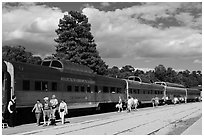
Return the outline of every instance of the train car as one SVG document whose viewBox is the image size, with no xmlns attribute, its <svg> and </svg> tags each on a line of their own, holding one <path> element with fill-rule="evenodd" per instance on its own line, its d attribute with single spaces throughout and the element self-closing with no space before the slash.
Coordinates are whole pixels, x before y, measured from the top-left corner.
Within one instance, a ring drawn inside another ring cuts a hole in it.
<svg viewBox="0 0 204 137">
<path fill-rule="evenodd" d="M 187 102 L 193 102 L 200 101 L 201 95 L 201 93 L 199 89 L 193 88 L 187 88 Z"/>
<path fill-rule="evenodd" d="M 170 101 L 175 97 L 182 97 L 180 98 L 188 97 L 188 99 L 192 99 L 196 97 L 198 93 L 189 89 L 187 95 L 187 89 L 178 84 L 164 83 L 146 83 L 138 77 L 132 76 L 127 80 L 107 77 L 94 74 L 92 70 L 87 67 L 82 65 L 76 64 L 63 60 L 44 60 L 41 65 L 36 65 L 24 63 L 3 61 L 2 64 L 2 112 L 4 113 L 8 102 L 15 93 L 17 98 L 16 103 L 17 109 L 26 109 L 30 112 L 31 109 L 37 100 L 40 99 L 42 101 L 45 96 L 51 98 L 54 93 L 59 101 L 63 99 L 68 103 L 69 109 L 92 108 L 99 108 L 104 105 L 109 106 L 114 106 L 118 101 L 119 95 L 123 101 L 127 101 L 128 96 L 132 96 L 133 98 L 137 98 L 142 104 L 151 103 L 151 99 L 156 96 L 160 98 L 160 102 L 168 96 Z"/>
<path fill-rule="evenodd" d="M 123 101 L 125 101 L 127 97 L 126 94 L 126 82 L 124 80 L 108 77 L 96 75 L 95 80 L 96 82 L 95 86 L 96 100 L 99 106 L 105 105 L 107 107 L 109 105 L 111 107 L 115 106 L 116 103 L 118 103 L 119 97 L 120 96 Z"/>
<path fill-rule="evenodd" d="M 187 95 L 187 90 L 183 85 L 179 84 L 172 83 L 166 82 L 156 82 L 154 83 L 160 85 L 164 86 L 165 90 L 164 93 L 165 101 L 168 103 L 173 103 L 174 99 L 177 98 L 178 100 L 177 104 L 178 103 L 181 102 L 185 102 Z"/>
<path fill-rule="evenodd" d="M 159 99 L 161 103 L 164 95 L 164 88 L 163 86 L 151 83 L 146 83 L 142 82 L 141 78 L 134 76 L 132 76 L 127 79 L 129 80 L 126 80 L 127 86 L 127 96 L 132 96 L 133 98 L 137 98 L 141 104 L 151 103 L 151 100 L 152 98 L 157 96 Z"/>
<path fill-rule="evenodd" d="M 96 105 L 94 95 L 92 95 L 91 91 L 95 84 L 94 77 L 93 73 L 87 73 L 87 68 L 83 68 L 82 66 L 72 65 L 70 69 L 66 69 L 67 65 L 65 62 L 61 61 L 53 60 L 55 61 L 46 61 L 41 64 L 44 66 L 21 63 L 13 62 L 9 63 L 12 65 L 6 67 L 10 67 L 14 68 L 9 73 L 11 77 L 11 90 L 12 88 L 11 94 L 15 94 L 17 97 L 17 108 L 32 107 L 38 98 L 41 100 L 46 96 L 51 97 L 54 93 L 59 100 L 64 99 L 70 106 L 70 108 L 85 107 L 93 107 Z M 73 69 L 75 68 L 80 69 L 80 70 Z"/>
<path fill-rule="evenodd" d="M 118 79 L 114 78 L 110 78 L 94 74 L 92 70 L 85 66 L 72 63 L 62 60 L 44 60 L 41 65 L 37 65 L 15 62 L 10 62 L 4 61 L 4 70 L 9 70 L 8 75 L 9 73 L 10 78 L 3 78 L 5 82 L 5 79 L 10 79 L 10 84 L 11 89 L 10 91 L 5 87 L 3 93 L 7 93 L 11 94 L 10 96 L 14 94 L 17 96 L 17 108 L 32 108 L 37 99 L 41 100 L 46 96 L 50 98 L 54 93 L 59 100 L 64 99 L 69 105 L 69 109 L 86 108 L 97 107 L 100 105 L 98 104 L 117 103 L 118 101 L 118 97 L 120 96 L 124 99 L 126 94 L 125 93 L 125 81 Z M 4 71 L 1 72 L 4 73 Z"/>
</svg>

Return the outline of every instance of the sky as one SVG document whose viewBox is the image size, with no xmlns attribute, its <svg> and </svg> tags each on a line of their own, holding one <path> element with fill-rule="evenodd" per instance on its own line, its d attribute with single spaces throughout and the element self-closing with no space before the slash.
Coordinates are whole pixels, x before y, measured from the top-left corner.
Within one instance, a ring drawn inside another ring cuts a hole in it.
<svg viewBox="0 0 204 137">
<path fill-rule="evenodd" d="M 55 44 L 54 40 L 57 36 L 55 31 L 58 27 L 59 21 L 68 11 L 75 10 L 79 11 L 88 17 L 88 20 L 91 25 L 91 32 L 95 40 L 99 54 L 109 67 L 115 66 L 120 67 L 128 65 L 145 70 L 153 69 L 160 64 L 164 65 L 166 68 L 170 67 L 176 70 L 188 70 L 192 71 L 202 70 L 202 4 L 198 2 L 189 3 L 189 2 L 135 2 L 43 2 L 36 3 L 32 2 L 8 2 L 10 3 L 2 2 L 2 45 L 21 45 L 25 47 L 27 51 L 31 52 L 35 55 L 39 55 L 43 58 L 48 55 L 55 53 Z"/>
</svg>

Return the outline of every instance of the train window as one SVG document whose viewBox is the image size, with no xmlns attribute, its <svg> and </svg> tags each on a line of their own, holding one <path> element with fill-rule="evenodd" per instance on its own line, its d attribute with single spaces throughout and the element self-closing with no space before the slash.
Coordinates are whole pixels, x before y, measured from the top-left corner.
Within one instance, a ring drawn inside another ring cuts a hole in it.
<svg viewBox="0 0 204 137">
<path fill-rule="evenodd" d="M 39 81 L 35 81 L 35 90 L 40 90 L 47 91 L 48 89 L 48 82 L 44 81 L 45 82 Z"/>
<path fill-rule="evenodd" d="M 108 87 L 104 86 L 103 88 L 103 92 L 108 93 L 109 92 Z"/>
<path fill-rule="evenodd" d="M 91 92 L 91 87 L 89 85 L 87 88 L 87 92 Z"/>
<path fill-rule="evenodd" d="M 81 92 L 84 92 L 85 91 L 85 87 L 83 86 L 81 86 Z"/>
<path fill-rule="evenodd" d="M 137 90 L 137 94 L 140 94 L 140 90 L 138 88 Z"/>
<path fill-rule="evenodd" d="M 132 94 L 133 93 L 133 89 L 129 89 L 129 93 Z"/>
<path fill-rule="evenodd" d="M 39 81 L 35 81 L 35 90 L 41 90 L 41 82 Z"/>
<path fill-rule="evenodd" d="M 78 92 L 79 90 L 79 86 L 75 86 L 75 91 Z"/>
<path fill-rule="evenodd" d="M 143 94 L 145 94 L 145 90 L 143 90 Z"/>
<path fill-rule="evenodd" d="M 57 82 L 52 82 L 52 91 L 57 91 Z"/>
<path fill-rule="evenodd" d="M 134 77 L 130 77 L 130 78 L 127 79 L 129 80 L 134 80 Z"/>
<path fill-rule="evenodd" d="M 30 81 L 28 80 L 23 80 L 23 90 L 30 90 Z"/>
<path fill-rule="evenodd" d="M 51 67 L 62 68 L 62 64 L 58 61 L 53 60 L 51 66 Z"/>
<path fill-rule="evenodd" d="M 121 93 L 122 89 L 121 88 L 117 88 L 117 93 Z"/>
<path fill-rule="evenodd" d="M 68 85 L 67 87 L 67 91 L 70 91 L 71 93 L 72 89 L 72 86 Z"/>
<path fill-rule="evenodd" d="M 43 91 L 47 91 L 48 89 L 48 82 L 42 82 L 42 89 Z"/>
<path fill-rule="evenodd" d="M 95 92 L 98 92 L 98 86 L 95 86 Z"/>
<path fill-rule="evenodd" d="M 111 92 L 115 92 L 115 87 L 111 87 Z"/>
<path fill-rule="evenodd" d="M 43 61 L 42 64 L 42 66 L 50 66 L 51 61 Z"/>
</svg>

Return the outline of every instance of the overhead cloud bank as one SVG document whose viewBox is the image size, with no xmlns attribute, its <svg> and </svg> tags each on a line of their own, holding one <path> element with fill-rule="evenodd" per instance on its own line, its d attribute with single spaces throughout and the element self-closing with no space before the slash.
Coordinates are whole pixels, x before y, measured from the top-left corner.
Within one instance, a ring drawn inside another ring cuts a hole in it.
<svg viewBox="0 0 204 137">
<path fill-rule="evenodd" d="M 202 17 L 201 13 L 202 7 L 202 3 L 168 3 L 145 3 L 143 4 L 121 9 L 117 9 L 113 11 L 102 11 L 91 6 L 87 7 L 82 10 L 83 14 L 87 15 L 88 19 L 92 26 L 92 30 L 100 55 L 104 58 L 117 58 L 130 57 L 135 59 L 142 58 L 154 58 L 177 57 L 175 58 L 192 57 L 201 59 L 202 51 L 202 36 L 201 32 L 202 24 Z M 3 3 L 2 21 L 3 29 L 3 45 L 9 44 L 11 43 L 16 45 L 20 44 L 36 54 L 41 54 L 42 56 L 54 53 L 55 46 L 54 38 L 56 38 L 55 30 L 59 22 L 59 19 L 63 17 L 64 13 L 58 8 L 54 7 L 50 7 L 43 5 L 37 5 L 34 3 L 22 3 L 14 5 Z M 104 6 L 111 6 L 110 3 L 104 3 Z"/>
<path fill-rule="evenodd" d="M 93 8 L 87 8 L 83 9 L 83 13 L 89 17 L 89 21 L 92 25 L 92 31 L 95 37 L 100 52 L 103 57 L 116 58 L 120 57 L 145 58 L 177 57 L 201 57 L 202 47 L 202 41 L 201 28 L 202 24 L 201 19 L 201 3 L 149 3 L 143 5 L 130 7 L 125 9 L 118 9 L 114 11 L 110 11 L 106 12 Z"/>
<path fill-rule="evenodd" d="M 57 29 L 59 21 L 59 19 L 63 17 L 64 14 L 62 13 L 60 9 L 56 8 L 51 8 L 44 5 L 37 5 L 34 3 L 4 3 L 3 5 L 2 20 L 3 31 L 2 35 L 3 39 L 3 45 L 10 44 L 16 45 L 20 45 L 25 46 L 28 51 L 29 49 L 32 53 L 37 54 L 42 54 L 40 55 L 44 56 L 47 54 L 51 54 L 54 50 L 54 38 L 56 38 L 55 29 Z"/>
</svg>

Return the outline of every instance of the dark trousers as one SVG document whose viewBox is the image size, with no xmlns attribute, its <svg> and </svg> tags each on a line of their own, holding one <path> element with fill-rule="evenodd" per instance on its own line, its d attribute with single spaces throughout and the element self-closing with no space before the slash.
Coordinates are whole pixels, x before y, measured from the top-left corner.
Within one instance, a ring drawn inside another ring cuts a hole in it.
<svg viewBox="0 0 204 137">
<path fill-rule="evenodd" d="M 14 127 L 16 123 L 16 113 L 9 113 L 9 122 L 8 124 L 10 127 Z"/>
</svg>

